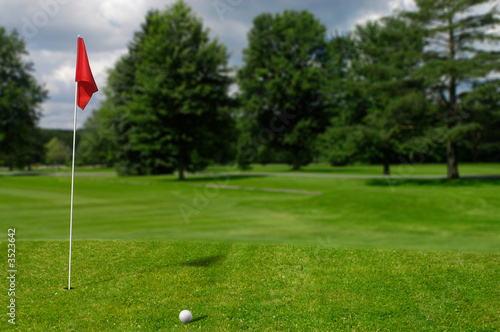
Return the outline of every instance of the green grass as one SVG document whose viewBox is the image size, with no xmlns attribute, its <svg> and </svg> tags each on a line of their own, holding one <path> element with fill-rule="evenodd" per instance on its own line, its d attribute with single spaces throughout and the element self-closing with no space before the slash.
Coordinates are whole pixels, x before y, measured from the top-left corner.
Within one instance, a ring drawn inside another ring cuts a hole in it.
<svg viewBox="0 0 500 332">
<path fill-rule="evenodd" d="M 500 329 L 500 219 L 500 179 L 464 179 L 453 181 L 438 179 L 405 179 L 401 181 L 321 177 L 208 174 L 189 176 L 186 182 L 176 181 L 176 176 L 118 177 L 111 172 L 96 171 L 98 175 L 76 174 L 73 237 L 73 291 L 63 290 L 67 286 L 70 176 L 57 174 L 50 176 L 18 176 L 0 175 L 0 224 L 5 233 L 0 250 L 7 254 L 7 228 L 16 227 L 17 284 L 16 288 L 17 322 L 15 329 L 22 331 L 72 330 L 79 331 L 169 331 L 200 330 L 209 331 L 265 330 L 328 331 L 338 330 L 425 331 L 448 330 L 494 331 Z M 195 321 L 184 326 L 177 318 L 182 309 L 192 310 Z M 4 313 L 0 330 L 13 329 Z M 8 306 L 7 291 L 0 294 L 0 304 Z M 484 165 L 475 171 L 489 173 L 491 165 Z"/>
<path fill-rule="evenodd" d="M 466 179 L 450 182 L 442 180 L 408 180 L 389 185 L 386 179 L 352 179 L 248 176 L 192 176 L 183 183 L 176 181 L 174 176 L 129 177 L 103 176 L 93 177 L 77 175 L 75 184 L 74 239 L 168 239 L 224 241 L 249 241 L 267 243 L 323 244 L 327 246 L 342 246 L 425 249 L 468 250 L 500 250 L 500 194 L 500 180 Z M 3 227 L 14 226 L 19 229 L 19 239 L 27 240 L 68 239 L 70 177 L 44 176 L 0 177 L 0 213 Z M 309 191 L 322 193 L 315 195 L 265 191 L 271 188 Z M 237 186 L 233 189 L 216 188 L 217 185 Z"/>
<path fill-rule="evenodd" d="M 62 173 L 66 173 L 70 174 L 72 170 L 71 166 L 55 166 L 51 167 L 43 166 L 34 167 L 29 171 L 25 169 L 22 170 L 18 169 L 14 169 L 13 172 L 24 172 L 28 174 L 30 173 L 37 174 L 42 173 L 40 174 L 51 173 L 57 174 Z M 106 172 L 107 173 L 115 173 L 115 170 L 112 168 L 104 167 L 82 166 L 75 166 L 75 172 L 78 173 L 99 172 L 100 173 Z M 8 168 L 4 168 L 0 167 L 0 172 L 8 173 L 9 172 Z"/>
<path fill-rule="evenodd" d="M 500 291 L 498 285 L 500 274 L 500 254 L 371 249 L 337 249 L 280 245 L 232 244 L 219 242 L 147 241 L 75 241 L 73 250 L 72 290 L 63 290 L 67 285 L 67 242 L 59 241 L 17 241 L 19 271 L 17 282 L 17 323 L 15 329 L 21 331 L 73 330 L 78 331 L 189 331 L 193 330 L 216 331 L 273 331 L 280 330 L 295 331 L 374 330 L 393 331 L 493 331 L 499 328 Z M 184 326 L 178 319 L 178 313 L 184 309 L 192 310 L 194 321 Z M 2 331 L 9 327 L 4 316 L 0 325 Z M 6 294 L 2 292 L 1 303 L 7 303 Z M 6 250 L 5 240 L 0 246 L 2 251 Z"/>
<path fill-rule="evenodd" d="M 289 172 L 298 173 L 320 173 L 343 174 L 366 175 L 383 175 L 383 165 L 353 165 L 338 167 L 333 167 L 327 163 L 314 163 L 303 167 L 298 171 L 292 171 L 291 166 L 286 164 L 271 164 L 265 165 L 257 164 L 253 164 L 251 169 L 244 172 L 253 173 L 259 172 L 274 173 L 285 173 Z M 397 177 L 409 175 L 437 175 L 446 176 L 446 164 L 404 164 L 400 163 L 391 165 L 391 172 L 393 176 Z M 459 171 L 461 175 L 500 175 L 500 164 L 496 163 L 459 163 Z M 236 166 L 216 165 L 211 165 L 203 172 L 241 172 Z M 74 168 L 76 172 L 101 172 L 114 173 L 114 168 L 83 166 Z M 71 173 L 71 167 L 43 168 L 34 168 L 32 172 L 41 173 Z M 9 169 L 0 167 L 0 171 L 7 172 Z"/>
<path fill-rule="evenodd" d="M 338 167 L 333 167 L 326 163 L 314 163 L 303 167 L 298 171 L 292 171 L 291 166 L 284 164 L 269 164 L 267 165 L 253 164 L 251 169 L 245 172 L 269 172 L 273 173 L 277 172 L 316 173 L 346 174 L 365 175 L 383 175 L 383 165 L 353 165 Z M 415 175 L 437 175 L 446 176 L 446 164 L 395 164 L 391 166 L 391 174 L 396 177 L 400 176 Z M 496 163 L 459 163 L 459 171 L 461 175 L 500 175 L 500 164 Z M 207 168 L 206 172 L 235 172 L 239 171 L 236 166 L 212 165 Z"/>
</svg>

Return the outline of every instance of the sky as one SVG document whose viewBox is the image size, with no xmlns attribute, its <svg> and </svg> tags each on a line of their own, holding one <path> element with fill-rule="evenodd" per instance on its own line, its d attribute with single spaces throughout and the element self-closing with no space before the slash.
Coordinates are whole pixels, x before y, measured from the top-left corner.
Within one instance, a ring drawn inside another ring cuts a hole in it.
<svg viewBox="0 0 500 332">
<path fill-rule="evenodd" d="M 149 9 L 163 9 L 175 0 L 0 0 L 0 25 L 5 27 L 9 33 L 15 28 L 25 40 L 29 54 L 28 59 L 34 63 L 35 70 L 34 75 L 39 83 L 44 84 L 49 93 L 49 99 L 42 104 L 41 128 L 73 129 L 73 118 L 77 35 L 84 39 L 91 68 L 100 91 L 106 86 L 107 69 L 112 68 L 119 57 L 127 52 L 127 46 L 135 31 L 139 30 Z M 330 33 L 351 31 L 355 25 L 387 15 L 396 10 L 411 10 L 415 8 L 413 0 L 204 0 L 185 0 L 210 31 L 211 37 L 218 36 L 219 40 L 226 45 L 231 53 L 230 66 L 241 66 L 242 51 L 247 45 L 247 32 L 251 29 L 253 18 L 263 12 L 275 13 L 290 9 L 300 10 L 306 9 L 314 14 L 327 28 Z M 93 97 L 85 110 L 78 110 L 78 128 L 82 127 L 86 119 L 104 98 L 104 93 L 98 92 Z"/>
</svg>

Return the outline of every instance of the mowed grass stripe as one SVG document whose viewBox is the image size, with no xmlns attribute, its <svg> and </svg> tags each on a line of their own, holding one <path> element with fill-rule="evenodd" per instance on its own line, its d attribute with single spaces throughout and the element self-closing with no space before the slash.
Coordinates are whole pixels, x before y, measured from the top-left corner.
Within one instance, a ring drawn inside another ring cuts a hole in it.
<svg viewBox="0 0 500 332">
<path fill-rule="evenodd" d="M 440 180 L 410 180 L 391 187 L 384 180 L 274 177 L 231 177 L 223 181 L 206 177 L 195 177 L 185 182 L 177 182 L 174 176 L 126 177 L 127 183 L 111 175 L 95 177 L 80 177 L 75 184 L 74 239 L 183 239 L 225 241 L 250 241 L 270 243 L 324 244 L 331 246 L 369 246 L 393 248 L 500 250 L 500 180 L 467 179 L 451 182 Z M 68 239 L 70 178 L 36 176 L 28 177 L 0 177 L 0 224 L 6 227 L 18 227 L 20 240 L 45 239 Z M 212 187 L 220 183 L 242 187 L 287 189 L 323 192 L 316 196 L 282 192 L 226 190 Z M 146 182 L 150 185 L 138 185 L 134 182 Z"/>
</svg>

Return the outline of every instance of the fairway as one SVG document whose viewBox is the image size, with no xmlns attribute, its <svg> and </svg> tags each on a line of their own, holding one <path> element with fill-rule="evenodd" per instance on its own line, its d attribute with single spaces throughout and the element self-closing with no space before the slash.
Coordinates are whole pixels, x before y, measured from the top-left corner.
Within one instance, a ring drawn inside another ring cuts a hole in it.
<svg viewBox="0 0 500 332">
<path fill-rule="evenodd" d="M 451 182 L 441 179 L 410 179 L 394 182 L 379 178 L 341 178 L 323 177 L 317 172 L 288 176 L 221 172 L 189 176 L 187 181 L 180 182 L 173 176 L 118 177 L 111 173 L 90 169 L 76 174 L 73 237 L 72 291 L 67 291 L 70 177 L 62 173 L 31 176 L 0 176 L 0 214 L 6 240 L 8 227 L 16 227 L 17 290 L 16 330 L 139 331 L 204 330 L 208 331 L 267 330 L 323 331 L 328 330 L 497 330 L 500 326 L 498 281 L 500 277 L 500 179 L 463 179 Z M 185 326 L 178 320 L 178 313 L 184 309 L 193 311 L 193 321 Z M 0 329 L 13 328 L 3 319 Z M 4 304 L 9 302 L 5 292 L 0 299 Z M 7 252 L 7 241 L 1 242 L 2 251 Z"/>
<path fill-rule="evenodd" d="M 75 189 L 74 238 L 82 240 L 111 239 L 131 240 L 144 239 L 165 239 L 227 241 L 249 241 L 261 243 L 289 243 L 335 247 L 344 246 L 419 249 L 477 250 L 500 250 L 500 195 L 500 180 L 478 179 L 464 179 L 452 182 L 436 179 L 408 179 L 403 182 L 390 183 L 385 179 L 354 179 L 311 177 L 228 175 L 224 173 L 190 176 L 186 182 L 176 181 L 175 176 L 128 177 L 120 178 L 108 173 L 94 176 L 77 173 Z M 68 240 L 70 176 L 5 176 L 0 178 L 0 210 L 3 226 L 16 226 L 19 240 Z"/>
</svg>

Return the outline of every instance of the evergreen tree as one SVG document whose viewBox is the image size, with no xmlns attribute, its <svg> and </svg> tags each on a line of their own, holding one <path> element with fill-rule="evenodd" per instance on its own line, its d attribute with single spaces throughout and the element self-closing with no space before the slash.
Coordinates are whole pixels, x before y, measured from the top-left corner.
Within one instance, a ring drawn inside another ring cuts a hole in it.
<svg viewBox="0 0 500 332">
<path fill-rule="evenodd" d="M 478 127 L 467 125 L 467 116 L 459 96 L 460 91 L 469 90 L 474 81 L 487 82 L 491 73 L 499 67 L 499 55 L 487 44 L 496 43 L 499 38 L 493 31 L 499 22 L 497 9 L 493 6 L 485 13 L 478 12 L 480 5 L 485 5 L 492 2 L 485 0 L 416 0 L 417 11 L 402 13 L 407 17 L 424 28 L 426 35 L 426 44 L 425 61 L 420 71 L 421 76 L 429 87 L 429 95 L 439 108 L 439 112 L 435 116 L 435 121 L 441 124 L 444 128 L 447 156 L 447 174 L 450 179 L 459 178 L 458 165 L 458 155 L 457 146 L 460 141 L 466 139 L 469 130 L 474 130 Z"/>
</svg>

